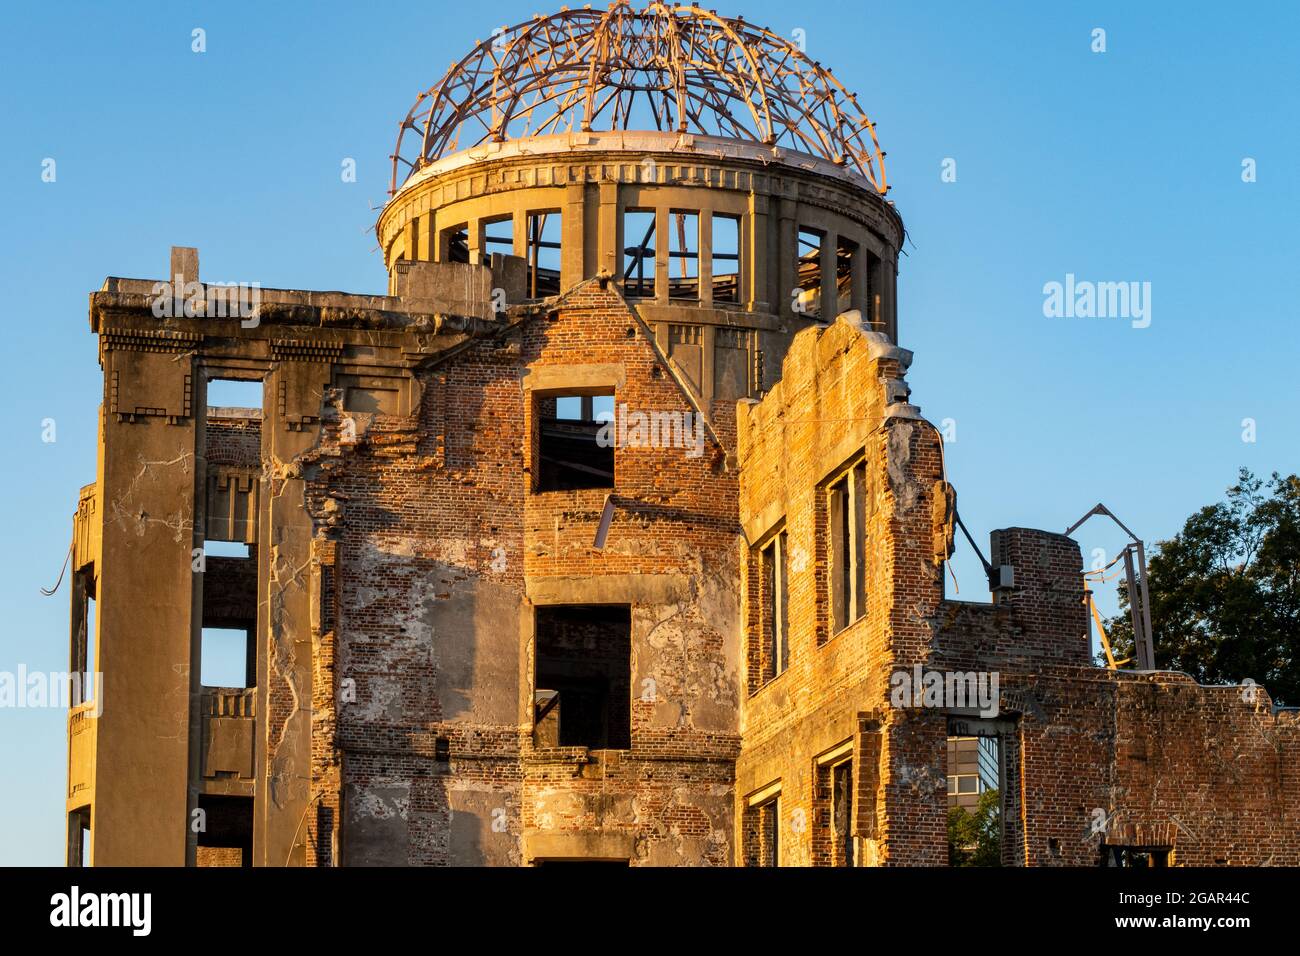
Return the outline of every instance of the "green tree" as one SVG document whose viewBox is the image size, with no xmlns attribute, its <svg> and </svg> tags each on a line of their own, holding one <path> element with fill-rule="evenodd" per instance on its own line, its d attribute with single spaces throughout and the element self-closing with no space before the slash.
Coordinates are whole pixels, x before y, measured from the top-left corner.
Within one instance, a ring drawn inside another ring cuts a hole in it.
<svg viewBox="0 0 1300 956">
<path fill-rule="evenodd" d="M 981 794 L 974 812 L 969 811 L 961 807 L 949 808 L 947 823 L 948 827 L 949 866 L 1000 866 L 1000 841 L 999 790 L 990 789 Z"/>
<path fill-rule="evenodd" d="M 1275 703 L 1300 704 L 1300 544 L 1300 477 L 1274 475 L 1266 482 L 1244 468 L 1223 501 L 1203 507 L 1187 519 L 1181 531 L 1171 540 L 1160 542 L 1149 560 L 1149 589 L 1156 663 L 1159 668 L 1182 671 L 1205 684 L 1240 683 L 1249 678 L 1267 689 Z M 1109 620 L 1107 630 L 1118 658 L 1134 656 L 1127 586 L 1120 584 L 1121 614 Z"/>
</svg>

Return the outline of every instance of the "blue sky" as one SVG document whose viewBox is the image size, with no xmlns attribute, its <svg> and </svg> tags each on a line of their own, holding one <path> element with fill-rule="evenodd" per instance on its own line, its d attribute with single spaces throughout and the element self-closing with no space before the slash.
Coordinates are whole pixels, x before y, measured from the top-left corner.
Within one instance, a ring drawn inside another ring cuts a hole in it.
<svg viewBox="0 0 1300 956">
<path fill-rule="evenodd" d="M 964 519 L 983 547 L 990 529 L 1016 525 L 1062 530 L 1100 500 L 1150 542 L 1172 535 L 1191 511 L 1220 497 L 1242 464 L 1262 473 L 1300 471 L 1297 301 L 1300 6 L 1256 3 L 1226 16 L 1212 3 L 750 3 L 718 6 L 787 36 L 802 28 L 810 56 L 833 69 L 877 124 L 895 200 L 910 233 L 900 277 L 900 343 L 914 350 L 913 399 L 932 420 L 956 422 L 946 458 Z M 66 669 L 68 596 L 42 597 L 66 555 L 78 487 L 94 479 L 96 410 L 103 386 L 87 321 L 87 295 L 108 276 L 163 277 L 171 244 L 199 246 L 204 278 L 366 293 L 383 293 L 386 281 L 370 228 L 385 197 L 395 130 L 414 100 L 478 39 L 549 8 L 535 4 L 323 3 L 80 3 L 8 5 L 0 32 L 3 211 L 0 245 L 9 465 L 0 471 L 6 547 L 0 549 L 0 671 Z M 66 751 L 63 711 L 0 709 L 0 864 L 61 862 Z M 1151 282 L 1151 326 L 1139 330 L 1123 319 L 1045 318 L 1043 285 L 1066 278 Z M 954 566 L 964 598 L 987 599 L 977 563 L 964 546 Z M 1096 518 L 1078 534 L 1085 551 L 1115 552 L 1123 536 Z M 341 182 L 341 161 L 355 158 L 358 182 Z M 206 30 L 207 53 L 191 52 L 191 30 Z M 1106 29 L 1106 53 L 1092 53 L 1092 30 Z M 1242 182 L 1242 159 L 1256 160 L 1257 182 Z M 940 181 L 946 158 L 956 160 L 957 182 Z M 1244 418 L 1256 421 L 1256 442 L 1242 442 Z M 42 182 L 44 159 L 55 159 L 56 181 Z M 55 420 L 55 442 L 42 441 L 45 419 Z"/>
</svg>

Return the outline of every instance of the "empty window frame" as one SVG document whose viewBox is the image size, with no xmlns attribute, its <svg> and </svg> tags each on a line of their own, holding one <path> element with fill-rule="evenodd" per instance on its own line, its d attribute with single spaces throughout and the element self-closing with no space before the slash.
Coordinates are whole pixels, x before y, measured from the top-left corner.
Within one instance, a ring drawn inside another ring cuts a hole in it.
<svg viewBox="0 0 1300 956">
<path fill-rule="evenodd" d="M 858 244 L 843 236 L 836 236 L 836 282 L 837 302 L 836 315 L 854 309 L 854 270 L 856 259 L 860 252 Z M 871 316 L 863 316 L 866 321 L 871 322 Z"/>
<path fill-rule="evenodd" d="M 762 644 L 761 660 L 764 683 L 787 670 L 789 659 L 787 599 L 788 591 L 788 533 L 783 529 L 771 536 L 770 540 L 759 548 L 760 576 L 760 633 Z"/>
<path fill-rule="evenodd" d="M 853 741 L 849 740 L 816 758 L 814 768 L 813 816 L 814 824 L 811 833 L 811 861 L 814 866 L 846 867 L 856 865 L 856 846 L 854 828 L 854 780 Z"/>
<path fill-rule="evenodd" d="M 887 331 L 880 291 L 883 287 L 883 268 L 881 259 L 869 251 L 864 251 L 865 266 L 862 270 L 865 278 L 865 286 L 861 294 L 861 301 L 866 303 L 866 317 L 875 331 Z"/>
<path fill-rule="evenodd" d="M 514 220 L 511 215 L 506 217 L 483 223 L 482 250 L 481 254 L 482 264 L 491 266 L 491 254 L 514 255 Z"/>
<path fill-rule="evenodd" d="M 470 262 L 469 247 L 468 222 L 442 229 L 439 236 L 440 247 L 440 261 L 456 263 L 466 263 Z"/>
<path fill-rule="evenodd" d="M 200 682 L 204 687 L 235 688 L 246 688 L 254 686 L 256 677 L 255 643 L 252 638 L 253 627 L 216 627 L 206 626 L 201 629 L 200 668 Z"/>
<path fill-rule="evenodd" d="M 851 867 L 856 865 L 856 848 L 853 833 L 853 764 L 850 757 L 822 765 L 818 770 L 818 782 L 825 840 L 822 861 L 825 865 L 837 867 Z"/>
<path fill-rule="evenodd" d="M 202 608 L 199 655 L 200 684 L 209 687 L 242 688 L 255 686 L 257 669 L 256 641 L 258 559 L 257 548 L 246 540 L 221 540 L 206 537 L 203 542 L 203 564 L 200 576 Z M 209 515 L 208 525 L 214 530 L 221 530 Z M 237 535 L 245 539 L 252 535 Z"/>
<path fill-rule="evenodd" d="M 96 588 L 94 564 L 87 564 L 74 575 L 72 594 L 72 628 L 70 691 L 69 700 L 73 707 L 93 701 L 95 692 L 96 646 L 96 608 L 95 604 Z"/>
<path fill-rule="evenodd" d="M 967 866 L 1000 866 L 1003 841 L 1002 808 L 1000 798 L 1000 758 L 998 737 L 987 736 L 948 736 L 946 743 L 946 766 L 948 802 L 948 853 L 950 865 Z"/>
<path fill-rule="evenodd" d="M 623 267 L 625 296 L 634 297 L 653 298 L 656 293 L 656 214 L 653 210 L 627 209 L 623 217 Z"/>
<path fill-rule="evenodd" d="M 853 809 L 853 766 L 851 760 L 845 760 L 831 767 L 831 818 L 833 841 L 833 865 L 849 867 L 856 865 L 855 844 L 852 831 Z"/>
<path fill-rule="evenodd" d="M 781 802 L 779 792 L 770 796 L 766 792 L 760 796 L 752 797 L 744 812 L 742 839 L 745 865 L 749 867 L 776 867 L 780 865 L 780 850 L 779 823 Z"/>
<path fill-rule="evenodd" d="M 553 394 L 537 396 L 536 417 L 538 424 L 537 454 L 538 472 L 536 490 L 540 492 L 592 488 L 614 488 L 614 446 L 607 433 L 606 423 L 613 417 L 613 390 L 596 394 Z"/>
<path fill-rule="evenodd" d="M 740 287 L 740 217 L 715 213 L 712 217 L 711 253 L 712 277 L 712 301 L 716 303 L 737 303 L 741 302 Z"/>
<path fill-rule="evenodd" d="M 86 805 L 68 813 L 67 867 L 88 867 L 92 864 L 90 858 L 91 844 L 91 807 Z"/>
<path fill-rule="evenodd" d="M 822 273 L 822 249 L 825 237 L 820 231 L 800 227 L 797 234 L 797 257 L 796 270 L 797 294 L 794 299 L 796 311 L 810 318 L 820 318 L 823 312 L 822 293 L 823 278 Z"/>
<path fill-rule="evenodd" d="M 830 482 L 826 492 L 826 501 L 832 633 L 837 632 L 865 615 L 867 602 L 866 585 L 866 462 L 861 460 Z"/>
<path fill-rule="evenodd" d="M 203 548 L 205 562 L 212 557 L 227 557 L 243 559 L 250 557 L 250 545 L 242 541 L 231 541 L 204 539 Z"/>
<path fill-rule="evenodd" d="M 202 828 L 197 832 L 195 862 L 198 867 L 251 867 L 253 843 L 253 797 L 200 794 L 198 798 L 198 819 L 202 821 Z"/>
<path fill-rule="evenodd" d="M 669 297 L 675 299 L 698 300 L 700 294 L 699 281 L 699 216 L 697 212 L 673 210 L 668 214 L 668 271 Z"/>
<path fill-rule="evenodd" d="M 558 210 L 530 212 L 527 217 L 525 253 L 527 264 L 527 293 L 530 298 L 542 298 L 557 295 L 560 291 L 561 269 L 562 216 Z"/>
<path fill-rule="evenodd" d="M 262 411 L 264 388 L 261 380 L 244 380 L 213 378 L 207 382 L 207 409 L 233 409 Z"/>
<path fill-rule="evenodd" d="M 590 749 L 628 749 L 631 745 L 631 628 L 630 605 L 562 605 L 538 607 L 535 618 L 535 689 L 534 740 L 536 746 L 586 747 Z"/>
</svg>

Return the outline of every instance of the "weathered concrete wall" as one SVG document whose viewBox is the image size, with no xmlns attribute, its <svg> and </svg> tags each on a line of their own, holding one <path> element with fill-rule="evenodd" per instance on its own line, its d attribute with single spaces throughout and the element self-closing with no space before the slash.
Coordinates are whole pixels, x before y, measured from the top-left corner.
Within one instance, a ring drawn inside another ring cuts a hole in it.
<svg viewBox="0 0 1300 956">
<path fill-rule="evenodd" d="M 196 660 L 191 636 L 194 609 L 191 563 L 196 488 L 195 421 L 191 414 L 196 340 L 178 333 L 108 331 L 101 342 L 108 401 L 103 411 L 101 471 L 97 483 L 103 525 L 98 597 L 98 668 L 103 672 L 102 711 L 96 726 L 96 776 L 93 801 L 92 852 L 95 865 L 182 865 L 186 859 L 186 820 L 191 687 Z"/>
</svg>

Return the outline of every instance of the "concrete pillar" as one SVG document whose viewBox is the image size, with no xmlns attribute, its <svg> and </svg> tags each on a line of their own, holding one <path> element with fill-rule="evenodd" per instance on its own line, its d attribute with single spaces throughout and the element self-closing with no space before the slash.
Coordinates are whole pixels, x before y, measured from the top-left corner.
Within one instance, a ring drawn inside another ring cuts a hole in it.
<svg viewBox="0 0 1300 956">
<path fill-rule="evenodd" d="M 583 183 L 577 182 L 566 185 L 562 225 L 562 275 L 561 290 L 567 289 L 593 274 L 594 270 L 589 272 L 585 254 L 585 188 Z"/>
<path fill-rule="evenodd" d="M 311 795 L 311 709 L 313 678 L 312 605 L 310 566 L 313 529 L 311 516 L 304 510 L 303 478 L 271 477 L 262 490 L 258 533 L 259 583 L 258 634 L 263 646 L 257 676 L 257 711 L 259 744 L 258 789 L 254 825 L 254 856 L 258 866 L 304 865 L 309 828 L 314 822 L 303 823 Z M 264 402 L 262 445 L 264 460 L 288 462 L 310 449 L 317 440 L 316 428 L 290 428 L 302 416 L 318 416 L 324 387 L 330 380 L 329 363 L 282 361 L 269 377 L 268 395 L 277 393 L 283 384 L 284 414 L 280 414 L 278 402 Z"/>
<path fill-rule="evenodd" d="M 419 260 L 421 251 L 419 247 L 419 217 L 414 217 L 406 224 L 405 231 L 406 236 L 405 239 L 406 243 L 407 259 L 412 261 Z"/>
<path fill-rule="evenodd" d="M 669 301 L 669 274 L 668 259 L 670 220 L 668 209 L 665 205 L 657 205 L 655 209 L 655 234 L 654 238 L 655 252 L 655 302 L 665 304 Z"/>
<path fill-rule="evenodd" d="M 469 262 L 474 265 L 482 264 L 484 227 L 482 219 L 474 218 L 468 222 L 466 228 L 468 255 Z"/>
<path fill-rule="evenodd" d="M 600 269 L 612 276 L 621 276 L 622 269 L 620 212 L 618 198 L 618 184 L 611 182 L 602 182 L 599 186 L 599 199 Z"/>
<path fill-rule="evenodd" d="M 521 201 L 516 203 L 512 213 L 512 252 L 516 257 L 527 259 L 527 244 L 528 214 L 526 205 Z"/>
<path fill-rule="evenodd" d="M 419 218 L 419 225 L 417 230 L 418 244 L 420 254 L 419 259 L 426 261 L 430 261 L 435 257 L 436 234 L 434 227 L 435 215 L 432 211 Z"/>
<path fill-rule="evenodd" d="M 100 506 L 117 517 L 103 523 L 102 565 L 98 570 L 96 653 L 104 679 L 96 691 L 104 707 L 95 724 L 95 773 L 91 830 L 93 863 L 100 866 L 183 866 L 186 862 L 191 687 L 198 679 L 198 643 L 194 623 L 193 519 L 198 486 L 194 405 L 204 400 L 202 388 L 195 388 L 193 355 L 177 344 L 172 351 L 145 352 L 110 346 L 104 353 L 105 376 L 115 385 L 103 418 L 98 481 Z"/>
<path fill-rule="evenodd" d="M 701 395 L 706 409 L 712 401 L 715 394 L 716 342 L 716 326 L 709 324 L 702 326 L 701 345 Z"/>
<path fill-rule="evenodd" d="M 707 306 L 711 305 L 713 300 L 712 277 L 712 231 L 713 215 L 711 210 L 701 209 L 698 221 L 699 228 L 697 268 L 700 304 Z"/>
<path fill-rule="evenodd" d="M 797 205 L 794 200 L 782 197 L 779 202 L 777 274 L 777 285 L 774 295 L 774 312 L 781 317 L 791 319 L 795 317 L 792 292 L 796 287 L 796 273 L 798 252 L 797 239 Z"/>
<path fill-rule="evenodd" d="M 740 292 L 738 298 L 751 311 L 767 312 L 771 310 L 773 301 L 772 290 L 777 271 L 772 268 L 772 241 L 769 212 L 769 197 L 751 192 L 748 198 L 749 204 L 748 215 L 742 218 L 738 267 L 739 271 Z"/>
</svg>

